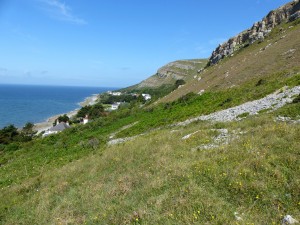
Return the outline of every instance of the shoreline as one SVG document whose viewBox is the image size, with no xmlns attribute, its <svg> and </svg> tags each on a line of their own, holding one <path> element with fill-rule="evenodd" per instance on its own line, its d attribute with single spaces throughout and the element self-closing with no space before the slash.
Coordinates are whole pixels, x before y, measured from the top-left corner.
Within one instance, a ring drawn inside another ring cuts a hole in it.
<svg viewBox="0 0 300 225">
<path fill-rule="evenodd" d="M 36 133 L 38 134 L 49 129 L 49 128 L 53 127 L 53 124 L 56 119 L 60 116 L 65 114 L 70 118 L 76 115 L 80 108 L 88 105 L 92 105 L 96 104 L 99 98 L 99 94 L 94 94 L 90 96 L 85 98 L 83 101 L 78 103 L 78 105 L 81 107 L 68 112 L 55 115 L 52 116 L 48 118 L 44 121 L 39 123 L 34 123 L 34 126 L 33 129 L 38 132 Z"/>
</svg>

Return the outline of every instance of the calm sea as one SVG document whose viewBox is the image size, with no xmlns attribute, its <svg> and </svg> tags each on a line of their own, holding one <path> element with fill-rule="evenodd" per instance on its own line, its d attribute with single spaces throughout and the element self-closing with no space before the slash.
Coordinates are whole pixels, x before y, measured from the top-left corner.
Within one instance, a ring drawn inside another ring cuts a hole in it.
<svg viewBox="0 0 300 225">
<path fill-rule="evenodd" d="M 54 115 L 65 113 L 81 107 L 78 104 L 86 98 L 94 94 L 98 94 L 109 90 L 113 90 L 113 88 L 97 87 L 75 87 L 53 86 L 18 85 L 8 85 L 0 84 L 0 129 L 12 123 L 17 127 L 21 127 L 28 122 L 36 123 L 45 121 L 48 118 Z"/>
</svg>

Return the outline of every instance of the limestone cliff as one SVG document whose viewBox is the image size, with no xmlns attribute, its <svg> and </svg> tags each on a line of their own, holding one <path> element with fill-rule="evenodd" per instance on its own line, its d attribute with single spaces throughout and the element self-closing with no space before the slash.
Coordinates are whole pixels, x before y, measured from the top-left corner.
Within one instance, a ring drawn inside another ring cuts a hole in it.
<svg viewBox="0 0 300 225">
<path fill-rule="evenodd" d="M 232 55 L 235 51 L 244 46 L 250 44 L 254 43 L 255 41 L 262 40 L 269 34 L 274 27 L 283 22 L 288 21 L 292 21 L 300 18 L 300 4 L 299 0 L 294 0 L 279 8 L 268 13 L 269 14 L 260 21 L 255 23 L 251 28 L 247 30 L 242 32 L 236 36 L 231 38 L 226 42 L 218 46 L 213 52 L 209 60 L 210 65 L 215 64 L 223 58 L 227 56 Z"/>
</svg>

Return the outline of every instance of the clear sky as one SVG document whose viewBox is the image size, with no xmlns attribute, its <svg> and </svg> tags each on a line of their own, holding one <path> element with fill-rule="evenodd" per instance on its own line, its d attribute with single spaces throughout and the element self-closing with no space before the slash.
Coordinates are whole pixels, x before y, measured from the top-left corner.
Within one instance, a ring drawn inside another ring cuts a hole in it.
<svg viewBox="0 0 300 225">
<path fill-rule="evenodd" d="M 255 22 L 262 19 L 268 12 L 288 2 L 287 0 L 157 0 L 0 0 L 0 83 L 93 86 L 124 87 L 135 84 L 156 73 L 158 68 L 169 62 L 181 59 L 207 58 L 216 47 L 220 43 L 248 28 Z"/>
</svg>

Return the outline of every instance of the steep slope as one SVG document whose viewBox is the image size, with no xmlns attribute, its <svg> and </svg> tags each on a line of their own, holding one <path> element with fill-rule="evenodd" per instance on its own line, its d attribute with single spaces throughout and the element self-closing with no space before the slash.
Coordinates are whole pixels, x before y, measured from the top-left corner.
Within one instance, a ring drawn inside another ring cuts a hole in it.
<svg viewBox="0 0 300 225">
<path fill-rule="evenodd" d="M 190 77 L 191 81 L 168 96 L 163 100 L 170 100 L 180 97 L 177 101 L 141 108 L 140 103 L 129 105 L 85 125 L 78 125 L 57 135 L 37 139 L 29 143 L 13 143 L 14 147 L 0 145 L 0 224 L 170 224 L 281 224 L 285 216 L 289 215 L 298 220 L 300 219 L 300 166 L 300 94 L 299 42 L 300 20 L 275 27 L 264 41 L 239 50 L 234 56 L 225 59 L 196 75 Z M 214 116 L 222 114 L 231 114 L 234 110 L 233 117 L 241 116 L 239 122 L 226 119 L 219 120 Z M 113 145 L 109 143 L 112 138 L 126 138 L 127 142 Z M 192 90 L 197 93 L 203 88 L 200 95 L 194 94 L 184 95 Z M 277 110 L 285 101 L 290 103 Z M 266 113 L 266 109 L 276 110 Z"/>
<path fill-rule="evenodd" d="M 159 69 L 158 70 L 156 74 L 136 85 L 129 87 L 129 89 L 133 89 L 154 88 L 158 88 L 164 85 L 174 85 L 176 81 L 177 80 L 181 80 L 188 81 L 190 80 L 206 65 L 207 61 L 206 59 L 195 59 L 193 60 L 180 60 L 173 62 L 167 64 Z"/>
<path fill-rule="evenodd" d="M 189 82 L 181 88 L 176 90 L 159 101 L 160 102 L 164 102 L 173 101 L 190 92 L 198 93 L 200 92 L 212 90 L 221 90 L 237 86 L 251 80 L 267 79 L 268 77 L 279 76 L 291 76 L 300 71 L 299 60 L 300 62 L 300 21 L 299 19 L 293 22 L 283 23 L 277 26 L 262 40 L 251 45 L 243 47 L 229 57 L 227 57 L 216 64 L 207 68 L 193 80 Z"/>
</svg>

